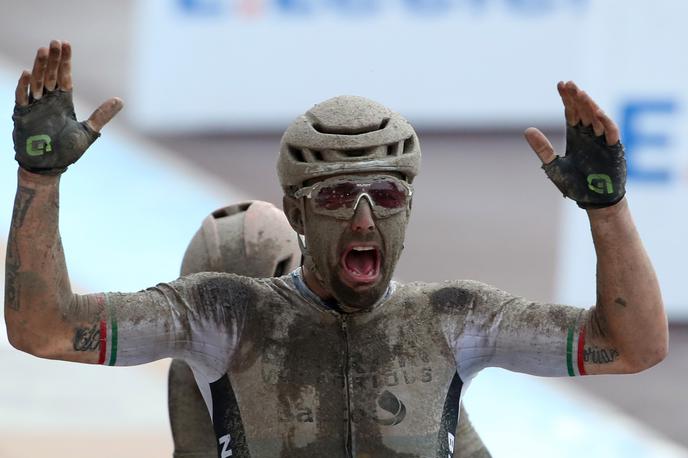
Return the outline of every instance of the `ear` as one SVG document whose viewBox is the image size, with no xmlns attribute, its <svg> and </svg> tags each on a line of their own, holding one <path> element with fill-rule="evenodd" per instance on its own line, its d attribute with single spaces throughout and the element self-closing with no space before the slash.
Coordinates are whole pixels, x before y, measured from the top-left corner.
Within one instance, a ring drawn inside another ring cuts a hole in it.
<svg viewBox="0 0 688 458">
<path fill-rule="evenodd" d="M 297 233 L 302 235 L 304 234 L 303 221 L 303 217 L 302 213 L 299 199 L 289 196 L 284 195 L 283 198 L 283 208 L 289 222 L 291 226 Z"/>
</svg>

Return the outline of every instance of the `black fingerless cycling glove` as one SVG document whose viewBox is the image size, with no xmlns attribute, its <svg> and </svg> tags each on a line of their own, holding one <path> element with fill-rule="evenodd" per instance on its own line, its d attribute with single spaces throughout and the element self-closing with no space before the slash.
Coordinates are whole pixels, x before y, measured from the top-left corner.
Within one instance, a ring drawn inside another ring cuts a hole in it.
<svg viewBox="0 0 688 458">
<path fill-rule="evenodd" d="M 578 206 L 585 209 L 596 208 L 601 208 L 613 205 L 620 201 L 625 195 L 626 165 L 623 146 L 619 141 L 614 145 L 607 145 L 604 135 L 596 136 L 591 126 L 585 128 L 580 122 L 577 126 L 567 126 L 566 151 L 565 156 L 557 158 L 548 164 L 542 166 L 548 176 L 563 194 L 577 202 Z"/>
<path fill-rule="evenodd" d="M 57 175 L 63 173 L 69 165 L 77 161 L 87 149 L 101 135 L 94 131 L 84 122 L 78 122 L 75 115 L 71 92 L 57 90 L 47 93 L 39 100 L 33 101 L 27 106 L 21 106 L 15 105 L 13 117 L 14 125 L 13 137 L 15 153 L 15 158 L 21 167 L 31 172 L 48 175 Z"/>
</svg>

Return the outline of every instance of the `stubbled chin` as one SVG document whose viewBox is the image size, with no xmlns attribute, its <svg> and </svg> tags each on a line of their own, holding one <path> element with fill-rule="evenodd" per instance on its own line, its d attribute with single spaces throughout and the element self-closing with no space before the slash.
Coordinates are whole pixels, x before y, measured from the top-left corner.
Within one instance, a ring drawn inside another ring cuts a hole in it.
<svg viewBox="0 0 688 458">
<path fill-rule="evenodd" d="M 380 275 L 376 282 L 372 284 L 364 284 L 350 285 L 345 283 L 340 275 L 336 275 L 337 280 L 333 281 L 331 291 L 338 302 L 346 308 L 362 310 L 372 307 L 384 294 L 388 285 L 384 285 Z"/>
</svg>

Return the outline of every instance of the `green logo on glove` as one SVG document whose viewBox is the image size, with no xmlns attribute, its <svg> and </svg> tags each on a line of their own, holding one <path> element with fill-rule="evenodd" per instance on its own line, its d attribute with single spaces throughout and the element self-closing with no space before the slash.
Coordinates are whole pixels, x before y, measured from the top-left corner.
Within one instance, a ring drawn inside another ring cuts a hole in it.
<svg viewBox="0 0 688 458">
<path fill-rule="evenodd" d="M 44 154 L 52 151 L 51 139 L 48 135 L 42 134 L 44 135 L 35 135 L 28 138 L 26 142 L 26 153 L 30 156 L 40 156 Z"/>
<path fill-rule="evenodd" d="M 614 192 L 611 178 L 606 174 L 591 174 L 587 176 L 588 188 L 592 191 L 599 194 L 613 194 Z"/>
</svg>

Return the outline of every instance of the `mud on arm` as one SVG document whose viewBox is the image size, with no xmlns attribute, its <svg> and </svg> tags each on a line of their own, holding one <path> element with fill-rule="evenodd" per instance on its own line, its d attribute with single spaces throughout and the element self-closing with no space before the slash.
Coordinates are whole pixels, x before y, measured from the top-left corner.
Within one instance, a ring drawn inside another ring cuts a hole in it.
<svg viewBox="0 0 688 458">
<path fill-rule="evenodd" d="M 41 357 L 91 363 L 97 363 L 99 356 L 99 324 L 105 306 L 92 296 L 81 298 L 72 293 L 67 271 L 63 249 L 58 228 L 59 186 L 60 177 L 35 174 L 20 169 L 16 196 L 9 236 L 6 262 L 5 317 L 10 341 L 16 348 Z"/>
<path fill-rule="evenodd" d="M 668 349 L 668 337 L 667 322 L 658 281 L 650 260 L 646 253 L 632 219 L 627 203 L 624 199 L 616 205 L 602 209 L 588 210 L 597 259 L 597 303 L 587 314 L 585 329 L 586 337 L 582 357 L 588 374 L 615 373 L 634 373 L 655 365 L 665 357 Z"/>
<path fill-rule="evenodd" d="M 5 317 L 11 344 L 20 350 L 45 358 L 105 365 L 136 365 L 167 357 L 174 357 L 190 361 L 210 377 L 218 377 L 226 366 L 237 341 L 246 306 L 236 298 L 252 295 L 253 284 L 239 277 L 219 274 L 197 274 L 133 293 L 102 293 L 83 295 L 74 294 L 71 289 L 58 227 L 59 176 L 43 176 L 19 169 L 19 182 L 9 239 L 6 266 Z"/>
<path fill-rule="evenodd" d="M 567 124 L 566 151 L 565 156 L 556 156 L 551 143 L 538 129 L 530 128 L 525 131 L 526 139 L 543 164 L 544 171 L 563 195 L 574 200 L 582 208 L 587 210 L 597 257 L 597 304 L 585 314 L 584 323 L 573 337 L 578 343 L 577 348 L 568 350 L 577 352 L 581 373 L 634 373 L 653 366 L 666 356 L 668 344 L 667 322 L 657 278 L 634 225 L 625 195 L 626 165 L 618 126 L 575 82 L 558 83 L 558 90 L 563 102 Z"/>
<path fill-rule="evenodd" d="M 83 122 L 77 121 L 72 100 L 71 47 L 69 43 L 52 40 L 49 47 L 38 48 L 31 71 L 23 70 L 16 88 L 13 118 L 14 126 L 13 134 L 15 157 L 20 166 L 17 191 L 9 236 L 6 263 L 5 315 L 9 338 L 13 346 L 40 356 L 86 362 L 97 362 L 99 345 L 97 324 L 103 312 L 103 305 L 94 297 L 80 298 L 72 294 L 58 228 L 59 185 L 60 175 L 81 157 L 98 137 L 100 131 L 123 107 L 122 101 L 117 98 L 108 99 Z"/>
<path fill-rule="evenodd" d="M 499 294 L 490 293 L 487 302 L 500 305 L 496 308 L 499 333 L 489 346 L 495 349 L 491 359 L 497 366 L 538 375 L 565 375 L 622 374 L 635 373 L 656 365 L 666 356 L 668 345 L 667 321 L 658 282 L 652 265 L 633 222 L 626 198 L 609 207 L 587 210 L 597 257 L 596 304 L 587 310 L 567 306 L 530 302 L 524 299 L 503 297 Z M 565 366 L 557 362 L 558 355 L 566 355 L 566 371 L 562 373 L 543 371 L 545 367 L 555 368 Z M 526 363 L 529 354 L 536 364 Z M 548 358 L 550 363 L 541 365 Z"/>
</svg>

